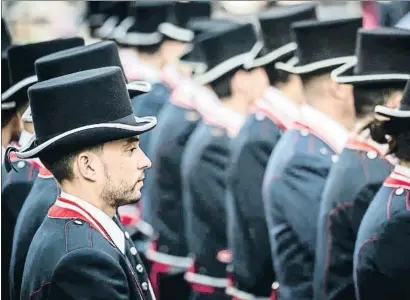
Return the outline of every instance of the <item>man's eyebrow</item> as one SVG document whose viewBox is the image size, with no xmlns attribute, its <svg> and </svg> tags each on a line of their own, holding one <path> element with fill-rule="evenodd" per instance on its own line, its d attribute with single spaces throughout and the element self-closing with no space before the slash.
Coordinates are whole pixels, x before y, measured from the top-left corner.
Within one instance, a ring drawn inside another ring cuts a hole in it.
<svg viewBox="0 0 410 300">
<path fill-rule="evenodd" d="M 126 141 L 124 146 L 129 146 L 129 145 L 134 143 L 138 143 L 140 140 L 139 136 L 133 136 L 135 137 L 128 138 Z"/>
</svg>

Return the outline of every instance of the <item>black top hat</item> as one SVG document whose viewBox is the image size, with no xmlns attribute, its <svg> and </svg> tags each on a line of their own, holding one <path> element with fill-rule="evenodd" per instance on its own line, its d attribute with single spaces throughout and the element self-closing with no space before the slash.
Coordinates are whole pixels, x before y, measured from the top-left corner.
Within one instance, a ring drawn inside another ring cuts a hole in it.
<svg viewBox="0 0 410 300">
<path fill-rule="evenodd" d="M 321 21 L 303 21 L 297 22 L 292 25 L 292 32 L 297 45 L 296 54 L 296 59 L 292 59 L 291 62 L 284 63 L 280 62 L 276 63 L 275 67 L 288 72 L 298 74 L 304 74 L 336 67 L 350 61 L 354 55 L 357 30 L 362 26 L 362 18 L 351 18 L 349 19 L 344 19 Z"/>
<path fill-rule="evenodd" d="M 194 73 L 202 73 L 206 71 L 207 66 L 206 66 L 204 54 L 202 52 L 200 40 L 212 35 L 212 34 L 223 31 L 227 29 L 231 28 L 235 25 L 239 25 L 238 23 L 231 20 L 225 19 L 196 18 L 189 21 L 187 27 L 194 32 L 195 36 L 194 40 L 192 41 L 192 45 L 186 47 L 186 49 L 183 54 L 179 58 L 179 63 L 191 66 Z"/>
<path fill-rule="evenodd" d="M 350 63 L 347 63 L 332 72 L 332 77 L 336 82 L 350 84 L 379 84 L 382 82 L 406 82 L 410 77 L 410 61 L 408 57 L 410 52 L 410 31 L 396 28 L 378 28 L 376 29 L 360 29 L 357 35 L 356 56 Z"/>
<path fill-rule="evenodd" d="M 404 91 L 400 106 L 398 109 L 394 109 L 383 106 L 378 105 L 375 109 L 375 112 L 383 116 L 388 117 L 393 121 L 395 121 L 406 120 L 407 126 L 406 130 L 409 131 L 410 129 L 410 80 L 409 80 Z"/>
<path fill-rule="evenodd" d="M 1 47 L 2 57 L 7 54 L 6 53 L 7 48 L 11 45 L 12 41 L 12 39 L 9 30 L 5 21 L 2 17 L 1 20 Z"/>
<path fill-rule="evenodd" d="M 281 61 L 286 57 L 290 57 L 297 47 L 296 43 L 292 41 L 291 28 L 292 23 L 304 20 L 316 20 L 316 5 L 308 4 L 299 5 L 280 7 L 275 7 L 265 12 L 260 13 L 258 18 L 260 25 L 261 41 L 255 47 L 252 52 L 252 60 L 244 66 L 250 68 L 257 67 Z"/>
<path fill-rule="evenodd" d="M 6 90 L 10 88 L 9 70 L 8 65 L 8 61 L 7 56 L 2 56 L 1 59 L 1 93 L 3 94 Z M 1 105 L 1 109 L 4 110 L 9 110 L 15 108 L 16 104 L 14 101 L 2 101 Z"/>
<path fill-rule="evenodd" d="M 159 30 L 162 34 L 168 38 L 179 41 L 184 42 L 191 42 L 194 37 L 194 32 L 187 28 L 187 23 L 192 19 L 202 17 L 210 17 L 211 13 L 211 1 L 207 0 L 201 0 L 197 1 L 178 1 L 174 2 L 170 7 L 169 5 L 167 22 L 163 23 L 159 26 Z"/>
<path fill-rule="evenodd" d="M 119 55 L 118 50 L 114 42 L 110 41 L 104 41 L 96 43 L 73 48 L 61 51 L 48 55 L 36 60 L 35 65 L 36 73 L 39 81 L 42 81 L 61 76 L 90 69 L 112 66 L 118 66 L 123 70 Z M 131 98 L 132 98 L 142 93 L 149 92 L 151 88 L 149 83 L 141 81 L 134 81 L 130 83 L 126 80 L 129 93 Z M 29 122 L 33 123 L 30 106 L 22 116 L 23 121 Z"/>
<path fill-rule="evenodd" d="M 96 28 L 92 28 L 92 35 L 98 38 L 105 39 L 114 39 L 113 34 L 116 27 L 127 17 L 129 5 L 133 2 L 127 1 L 99 1 L 99 3 L 95 4 L 95 8 L 90 7 L 90 9 L 99 11 L 94 18 L 99 21 L 93 21 L 96 23 L 101 22 L 103 20 L 101 25 Z M 91 27 L 97 27 L 94 23 Z"/>
<path fill-rule="evenodd" d="M 220 32 L 213 33 L 202 40 L 198 41 L 204 55 L 205 61 L 207 67 L 206 71 L 193 77 L 197 82 L 204 85 L 212 82 L 230 71 L 242 66 L 247 61 L 251 51 L 257 41 L 257 38 L 255 30 L 252 24 L 244 24 L 242 25 L 234 25 L 232 27 Z"/>
<path fill-rule="evenodd" d="M 147 46 L 160 44 L 162 42 L 163 36 L 158 30 L 159 25 L 166 21 L 169 7 L 171 6 L 171 2 L 165 1 L 161 1 L 157 2 L 153 1 L 135 1 L 130 6 L 128 12 L 128 17 L 123 20 L 113 33 L 114 39 L 120 44 L 126 46 Z"/>
<path fill-rule="evenodd" d="M 134 136 L 149 130 L 156 126 L 156 117 L 145 117 L 139 118 L 134 115 L 121 68 L 117 67 L 104 67 L 70 74 L 37 83 L 30 87 L 28 91 L 36 135 L 27 145 L 19 150 L 13 148 L 8 152 L 15 151 L 18 158 L 32 158 L 50 154 L 59 156 L 70 152 L 116 140 Z"/>
<path fill-rule="evenodd" d="M 5 91 L 2 95 L 2 103 L 16 103 L 15 107 L 19 107 L 28 101 L 27 94 L 27 88 L 38 80 L 35 74 L 34 62 L 39 58 L 54 52 L 82 45 L 84 44 L 84 39 L 77 37 L 72 38 L 51 40 L 37 43 L 21 45 L 14 45 L 10 46 L 7 52 L 10 78 L 10 88 Z"/>
</svg>

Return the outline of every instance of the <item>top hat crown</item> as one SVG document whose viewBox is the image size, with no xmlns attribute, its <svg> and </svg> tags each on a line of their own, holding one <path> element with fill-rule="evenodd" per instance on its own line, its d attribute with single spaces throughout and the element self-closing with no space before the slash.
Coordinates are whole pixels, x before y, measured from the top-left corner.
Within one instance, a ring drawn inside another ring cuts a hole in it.
<svg viewBox="0 0 410 300">
<path fill-rule="evenodd" d="M 128 9 L 128 17 L 124 19 L 114 31 L 113 36 L 118 43 L 125 46 L 146 46 L 159 44 L 162 40 L 162 35 L 158 30 L 159 25 L 166 21 L 169 7 L 172 2 L 164 1 L 157 2 L 151 1 L 136 1 L 131 3 Z"/>
<path fill-rule="evenodd" d="M 298 74 L 309 73 L 324 69 L 334 68 L 350 61 L 354 55 L 356 39 L 356 34 L 358 30 L 362 25 L 362 18 L 351 18 L 349 19 L 344 19 L 321 21 L 302 21 L 294 23 L 292 26 L 293 37 L 297 44 L 296 55 L 297 60 L 292 60 L 292 63 L 285 64 L 280 62 L 276 64 L 276 68 L 284 70 L 289 72 Z"/>
<path fill-rule="evenodd" d="M 39 81 L 42 81 L 68 74 L 86 70 L 104 67 L 115 66 L 120 67 L 123 72 L 123 69 L 116 44 L 111 41 L 104 41 L 84 46 L 77 47 L 58 52 L 42 57 L 35 62 L 35 68 Z M 150 86 L 148 83 L 141 81 L 137 81 L 126 85 L 131 97 L 133 97 L 141 93 L 150 91 Z"/>
<path fill-rule="evenodd" d="M 261 45 L 253 50 L 254 55 L 253 55 L 251 63 L 247 64 L 247 68 L 256 67 L 276 62 L 292 54 L 297 47 L 296 43 L 292 41 L 291 28 L 292 23 L 304 20 L 314 20 L 317 18 L 316 13 L 316 5 L 312 4 L 303 4 L 299 5 L 280 7 L 275 7 L 267 11 L 260 13 L 258 17 L 260 26 Z"/>
<path fill-rule="evenodd" d="M 28 91 L 36 136 L 29 144 L 15 153 L 20 158 L 27 158 L 36 157 L 44 153 L 62 154 L 107 142 L 134 136 L 151 129 L 156 125 L 156 117 L 139 118 L 134 116 L 121 67 L 105 67 L 70 74 L 37 83 L 30 87 Z"/>
<path fill-rule="evenodd" d="M 116 28 L 127 16 L 128 8 L 131 2 L 127 1 L 99 1 L 98 5 L 98 8 L 93 8 L 98 11 L 99 9 L 100 13 L 99 21 L 103 20 L 101 25 L 93 26 L 92 33 L 95 37 L 103 39 L 114 39 L 113 35 Z"/>
<path fill-rule="evenodd" d="M 409 79 L 410 69 L 410 62 L 408 58 L 410 51 L 410 31 L 396 28 L 379 28 L 375 29 L 360 29 L 357 34 L 356 57 L 350 62 L 340 67 L 332 72 L 332 77 L 335 82 L 353 84 L 378 84 L 382 82 L 405 82 Z"/>
<path fill-rule="evenodd" d="M 37 59 L 51 53 L 79 46 L 84 44 L 84 39 L 77 37 L 72 38 L 51 40 L 37 43 L 21 45 L 13 45 L 9 47 L 7 51 L 10 83 L 10 88 L 5 91 L 2 95 L 2 103 L 7 102 L 15 102 L 18 106 L 28 100 L 26 92 L 28 87 L 29 86 L 37 81 L 34 64 Z"/>
<path fill-rule="evenodd" d="M 203 17 L 209 18 L 211 14 L 211 1 L 205 0 L 201 0 L 197 1 L 178 1 L 174 2 L 168 9 L 168 15 L 167 22 L 162 23 L 159 27 L 159 31 L 168 38 L 183 42 L 191 42 L 194 37 L 194 31 L 187 29 L 187 23 L 192 19 Z"/>
<path fill-rule="evenodd" d="M 241 25 L 235 25 L 223 31 L 213 33 L 199 41 L 205 60 L 207 68 L 206 71 L 194 77 L 195 80 L 200 84 L 207 84 L 219 78 L 230 71 L 243 65 L 248 59 L 250 52 L 257 42 L 257 38 L 255 30 L 252 24 L 243 24 Z"/>
</svg>

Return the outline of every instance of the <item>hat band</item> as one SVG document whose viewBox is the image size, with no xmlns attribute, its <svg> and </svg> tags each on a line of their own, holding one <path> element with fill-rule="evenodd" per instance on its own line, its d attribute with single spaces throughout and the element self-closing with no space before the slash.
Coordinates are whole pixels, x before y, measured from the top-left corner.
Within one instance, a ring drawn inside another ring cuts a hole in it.
<svg viewBox="0 0 410 300">
<path fill-rule="evenodd" d="M 361 75 L 357 75 L 343 76 L 342 74 L 351 68 L 357 65 L 358 60 L 356 56 L 351 61 L 332 71 L 331 76 L 332 80 L 338 83 L 350 83 L 368 81 L 382 81 L 397 80 L 401 80 L 406 81 L 410 79 L 410 74 L 393 73 L 381 74 Z"/>
<path fill-rule="evenodd" d="M 292 64 L 279 62 L 275 64 L 275 68 L 286 71 L 290 73 L 299 74 L 303 74 L 313 72 L 322 69 L 344 64 L 351 61 L 355 56 L 342 56 L 344 57 L 339 57 L 328 59 L 318 61 L 301 66 L 295 66 L 299 59 L 292 60 Z"/>
<path fill-rule="evenodd" d="M 95 35 L 98 37 L 103 38 L 108 38 L 113 32 L 118 22 L 118 17 L 114 16 L 111 16 L 104 22 L 102 26 L 95 31 Z"/>
<path fill-rule="evenodd" d="M 5 110 L 14 109 L 12 108 L 16 107 L 16 102 L 14 101 L 11 102 L 1 103 L 1 109 L 3 110 Z"/>
<path fill-rule="evenodd" d="M 237 67 L 241 66 L 246 61 L 249 56 L 249 52 L 246 52 L 233 57 L 223 62 L 211 69 L 199 75 L 194 77 L 194 80 L 199 84 L 204 85 L 209 83 L 219 78 L 223 75 L 236 68 Z"/>
<path fill-rule="evenodd" d="M 134 17 L 127 17 L 127 18 L 120 22 L 120 23 L 114 30 L 111 35 L 111 37 L 115 39 L 115 40 L 123 38 L 126 34 L 129 29 L 134 25 L 136 21 Z"/>
<path fill-rule="evenodd" d="M 205 63 L 197 61 L 187 60 L 189 59 L 183 59 L 182 57 L 186 56 L 193 52 L 195 47 L 191 45 L 187 45 L 186 48 L 186 50 L 179 56 L 178 61 L 179 63 L 192 67 L 194 73 L 203 73 L 205 72 L 207 67 Z"/>
<path fill-rule="evenodd" d="M 384 115 L 385 116 L 389 116 L 399 118 L 410 118 L 410 110 L 406 110 L 394 109 L 379 105 L 378 104 L 375 108 L 375 112 L 378 114 Z"/>
<path fill-rule="evenodd" d="M 157 32 L 148 33 L 136 32 L 129 32 L 124 36 L 116 39 L 117 42 L 132 46 L 141 46 L 154 45 L 159 43 L 162 41 L 162 37 L 161 33 Z"/>
<path fill-rule="evenodd" d="M 17 92 L 21 89 L 33 83 L 38 81 L 38 77 L 35 75 L 28 77 L 18 82 L 5 91 L 2 95 L 2 96 L 1 100 L 4 101 Z M 2 102 L 2 107 L 3 107 L 3 103 Z"/>
<path fill-rule="evenodd" d="M 188 29 L 182 28 L 175 25 L 171 23 L 166 22 L 159 25 L 158 30 L 163 34 L 173 39 L 185 42 L 190 42 L 193 40 L 194 36 L 194 32 Z"/>
<path fill-rule="evenodd" d="M 35 134 L 28 143 L 17 152 L 16 151 L 16 156 L 21 159 L 29 158 L 35 155 L 41 151 L 45 149 L 54 143 L 66 137 L 79 132 L 100 128 L 111 128 L 125 130 L 129 131 L 133 131 L 137 133 L 146 131 L 154 127 L 157 123 L 156 117 L 149 116 L 140 118 L 134 116 L 136 125 L 131 125 L 120 123 L 106 123 L 93 124 L 79 127 L 65 132 L 58 135 L 48 140 L 36 147 L 30 150 L 28 150 L 36 139 Z M 140 123 L 145 123 L 143 124 L 138 125 Z"/>
<path fill-rule="evenodd" d="M 277 59 L 296 50 L 297 46 L 297 44 L 293 42 L 292 42 L 278 48 L 272 51 L 264 56 L 254 59 L 248 65 L 244 66 L 249 69 L 252 68 L 259 67 L 268 64 Z M 259 53 L 262 48 L 263 47 L 261 47 L 258 52 L 254 57 Z"/>
<path fill-rule="evenodd" d="M 138 81 L 133 81 L 126 84 L 127 90 L 135 91 L 139 91 L 145 93 L 150 92 L 151 90 L 151 84 L 145 81 L 140 81 L 136 80 Z"/>
</svg>

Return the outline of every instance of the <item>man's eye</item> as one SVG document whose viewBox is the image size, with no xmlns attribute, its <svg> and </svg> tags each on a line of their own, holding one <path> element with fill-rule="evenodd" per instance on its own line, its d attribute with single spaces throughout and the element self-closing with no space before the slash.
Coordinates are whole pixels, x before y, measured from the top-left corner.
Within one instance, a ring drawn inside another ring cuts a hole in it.
<svg viewBox="0 0 410 300">
<path fill-rule="evenodd" d="M 135 147 L 132 148 L 128 150 L 132 153 L 136 150 L 138 149 Z"/>
</svg>

